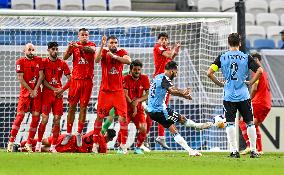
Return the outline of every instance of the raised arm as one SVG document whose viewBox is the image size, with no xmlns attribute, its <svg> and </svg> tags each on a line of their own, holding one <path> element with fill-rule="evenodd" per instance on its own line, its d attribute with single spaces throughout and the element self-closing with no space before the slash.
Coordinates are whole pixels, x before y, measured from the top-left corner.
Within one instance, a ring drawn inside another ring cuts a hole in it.
<svg viewBox="0 0 284 175">
<path fill-rule="evenodd" d="M 105 35 L 102 37 L 101 44 L 99 50 L 96 55 L 95 60 L 96 63 L 99 63 L 102 58 L 101 54 L 102 55 L 103 46 L 104 47 L 107 41 L 107 37 Z"/>
<path fill-rule="evenodd" d="M 131 58 L 127 55 L 125 55 L 122 57 L 115 55 L 110 52 L 107 53 L 112 57 L 112 58 L 117 60 L 124 64 L 126 64 L 130 65 L 131 63 Z"/>
<path fill-rule="evenodd" d="M 162 55 L 168 58 L 174 59 L 178 54 L 179 52 L 180 47 L 180 43 L 176 43 L 172 48 L 170 51 L 164 51 L 163 50 Z"/>
<path fill-rule="evenodd" d="M 72 55 L 72 52 L 71 52 L 74 47 L 78 47 L 78 44 L 75 42 L 73 41 L 69 43 L 67 48 L 63 55 L 63 59 L 66 60 Z"/>
</svg>

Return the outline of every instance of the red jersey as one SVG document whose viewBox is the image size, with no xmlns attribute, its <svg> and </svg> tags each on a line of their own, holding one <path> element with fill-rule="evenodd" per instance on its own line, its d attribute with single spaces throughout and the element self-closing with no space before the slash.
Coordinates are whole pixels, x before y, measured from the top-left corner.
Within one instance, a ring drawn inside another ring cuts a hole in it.
<svg viewBox="0 0 284 175">
<path fill-rule="evenodd" d="M 33 59 L 29 60 L 29 59 L 25 57 L 19 58 L 16 62 L 16 72 L 19 73 L 24 73 L 23 77 L 25 81 L 31 89 L 34 89 L 37 83 L 39 76 L 39 71 L 41 71 L 43 70 L 43 66 L 42 59 L 39 57 L 35 56 Z M 30 95 L 28 90 L 22 86 L 21 85 L 20 92 L 20 97 L 29 97 L 29 95 Z"/>
<path fill-rule="evenodd" d="M 128 95 L 132 101 L 133 100 L 139 98 L 143 96 L 143 92 L 150 89 L 150 84 L 148 76 L 146 75 L 141 74 L 138 80 L 134 80 L 130 74 L 125 76 L 124 75 L 123 87 L 128 90 Z M 143 110 L 142 103 L 139 103 L 137 107 L 138 110 Z M 128 102 L 127 101 L 128 109 L 132 109 L 131 104 Z"/>
<path fill-rule="evenodd" d="M 94 65 L 95 53 L 86 53 L 81 49 L 85 46 L 96 46 L 93 42 L 89 42 L 85 44 L 80 43 L 82 42 L 78 42 L 76 43 L 80 46 L 79 47 L 75 47 L 69 52 L 73 54 L 73 63 L 72 78 L 77 79 L 92 79 L 94 75 Z"/>
<path fill-rule="evenodd" d="M 264 70 L 260 78 L 259 78 L 257 90 L 255 95 L 252 100 L 252 104 L 255 105 L 259 105 L 264 106 L 270 108 L 271 106 L 271 95 L 270 86 L 268 78 L 268 76 L 265 70 Z"/>
<path fill-rule="evenodd" d="M 159 74 L 164 73 L 166 64 L 172 60 L 171 58 L 168 58 L 162 55 L 163 52 L 166 51 L 170 51 L 170 48 L 166 47 L 163 46 L 159 44 L 155 44 L 153 51 L 154 60 L 155 68 L 154 77 Z"/>
<path fill-rule="evenodd" d="M 61 81 L 63 73 L 66 76 L 70 74 L 70 70 L 66 62 L 60 59 L 56 59 L 55 61 L 51 61 L 49 58 L 45 58 L 44 60 L 43 58 L 43 66 L 44 70 L 45 78 L 50 85 L 56 88 L 62 88 L 62 83 Z M 46 93 L 54 95 L 54 92 L 46 87 L 45 85 L 43 88 L 43 93 Z"/>
<path fill-rule="evenodd" d="M 78 147 L 77 150 L 77 152 L 83 153 L 92 152 L 93 144 L 93 131 L 91 131 L 87 133 L 82 137 L 82 147 Z M 98 141 L 99 148 L 98 152 L 101 153 L 106 153 L 107 149 L 107 143 L 105 137 L 101 134 L 99 134 Z"/>
<path fill-rule="evenodd" d="M 115 59 L 110 57 L 108 54 L 109 50 L 103 49 L 102 52 L 101 66 L 102 68 L 102 77 L 100 90 L 107 91 L 116 91 L 123 90 L 123 77 L 122 73 L 124 64 L 119 61 Z M 125 55 L 127 55 L 127 53 L 124 49 L 120 49 L 115 53 L 112 54 L 122 57 Z"/>
</svg>

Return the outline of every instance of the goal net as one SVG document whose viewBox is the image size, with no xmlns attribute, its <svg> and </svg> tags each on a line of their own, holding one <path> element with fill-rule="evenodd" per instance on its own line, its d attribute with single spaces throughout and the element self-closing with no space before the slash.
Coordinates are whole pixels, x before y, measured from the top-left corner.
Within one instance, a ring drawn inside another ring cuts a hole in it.
<svg viewBox="0 0 284 175">
<path fill-rule="evenodd" d="M 193 100 L 189 101 L 176 97 L 171 97 L 170 107 L 189 118 L 197 122 L 203 122 L 212 121 L 213 115 L 222 114 L 222 89 L 213 84 L 207 77 L 206 72 L 209 66 L 218 55 L 227 50 L 227 37 L 231 32 L 235 32 L 236 21 L 234 13 L 173 13 L 125 12 L 69 12 L 15 11 L 1 11 L 0 20 L 0 91 L 1 98 L 0 111 L 0 147 L 6 147 L 10 129 L 16 113 L 19 84 L 16 77 L 15 68 L 15 61 L 21 56 L 24 45 L 29 42 L 35 44 L 37 54 L 43 58 L 47 56 L 47 43 L 56 40 L 59 44 L 60 56 L 62 56 L 69 42 L 78 40 L 78 29 L 84 27 L 90 30 L 90 40 L 99 45 L 102 35 L 114 35 L 118 37 L 120 47 L 126 49 L 132 59 L 139 59 L 144 63 L 143 73 L 148 75 L 151 80 L 154 72 L 153 48 L 159 33 L 164 32 L 168 33 L 171 46 L 177 42 L 181 43 L 181 51 L 175 59 L 179 65 L 179 74 L 174 82 L 176 86 L 181 88 L 192 87 Z M 200 150 L 228 150 L 225 130 L 213 128 L 203 131 L 198 131 L 178 125 L 179 132 L 186 140 L 192 148 Z M 92 130 L 96 114 L 95 105 L 101 79 L 101 73 L 100 64 L 95 64 L 95 70 L 94 85 L 91 100 L 88 107 L 88 112 L 84 132 Z M 26 114 L 16 139 L 18 143 L 27 137 L 31 115 Z M 153 123 L 148 140 L 152 149 L 162 149 L 154 142 L 157 135 L 157 124 Z M 64 114 L 61 121 L 61 133 L 66 133 L 67 99 L 67 93 L 64 93 Z M 128 145 L 133 147 L 136 131 L 134 124 L 129 124 L 129 132 Z M 176 150 L 182 149 L 174 141 L 167 130 L 166 133 L 166 140 L 171 149 Z M 51 115 L 44 137 L 50 135 L 53 116 Z M 119 125 L 116 120 L 111 128 L 119 129 Z M 67 61 L 72 69 L 72 58 Z M 77 129 L 76 119 L 73 129 Z M 114 141 L 108 144 L 113 148 Z M 130 69 L 126 65 L 124 69 Z"/>
</svg>

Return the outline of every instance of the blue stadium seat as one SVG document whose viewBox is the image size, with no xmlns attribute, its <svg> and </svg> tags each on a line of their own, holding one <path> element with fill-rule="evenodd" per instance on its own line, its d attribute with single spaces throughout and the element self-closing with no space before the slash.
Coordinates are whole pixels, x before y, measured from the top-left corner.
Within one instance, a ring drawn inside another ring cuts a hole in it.
<svg viewBox="0 0 284 175">
<path fill-rule="evenodd" d="M 35 35 L 15 35 L 15 39 L 16 45 L 24 45 L 29 42 L 35 44 L 35 45 L 39 45 L 40 44 L 40 40 L 37 39 L 39 38 Z"/>
<path fill-rule="evenodd" d="M 250 50 L 251 49 L 251 45 L 250 40 L 246 39 L 246 50 Z"/>
<path fill-rule="evenodd" d="M 135 36 L 137 37 L 139 35 L 145 36 L 149 36 L 151 31 L 151 28 L 147 27 L 131 27 L 130 29 L 129 27 L 127 34 L 131 36 Z"/>
<path fill-rule="evenodd" d="M 153 47 L 155 45 L 156 41 L 156 37 L 145 37 L 147 38 L 142 38 L 143 43 L 145 47 Z"/>
<path fill-rule="evenodd" d="M 0 8 L 11 8 L 11 0 L 0 0 Z"/>
<path fill-rule="evenodd" d="M 125 34 L 126 33 L 126 29 L 123 27 L 118 27 L 116 28 L 109 28 L 105 30 L 106 35 L 110 35 Z"/>
<path fill-rule="evenodd" d="M 281 48 L 284 44 L 284 42 L 281 40 L 279 40 L 278 43 L 278 48 Z"/>
<path fill-rule="evenodd" d="M 254 41 L 254 48 L 257 49 L 275 49 L 275 44 L 273 40 L 269 39 L 258 39 Z"/>
<path fill-rule="evenodd" d="M 6 35 L 0 34 L 0 45 L 13 45 L 14 43 L 14 36 L 8 35 Z"/>
</svg>

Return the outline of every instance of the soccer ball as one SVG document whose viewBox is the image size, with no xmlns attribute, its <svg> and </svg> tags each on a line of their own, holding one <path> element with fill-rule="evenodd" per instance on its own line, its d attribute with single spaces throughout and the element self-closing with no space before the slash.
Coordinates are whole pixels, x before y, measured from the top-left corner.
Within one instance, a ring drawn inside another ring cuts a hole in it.
<svg viewBox="0 0 284 175">
<path fill-rule="evenodd" d="M 214 126 L 216 126 L 216 127 L 221 129 L 225 128 L 226 124 L 226 119 L 221 115 L 216 115 L 218 116 L 214 116 L 213 121 Z"/>
</svg>

